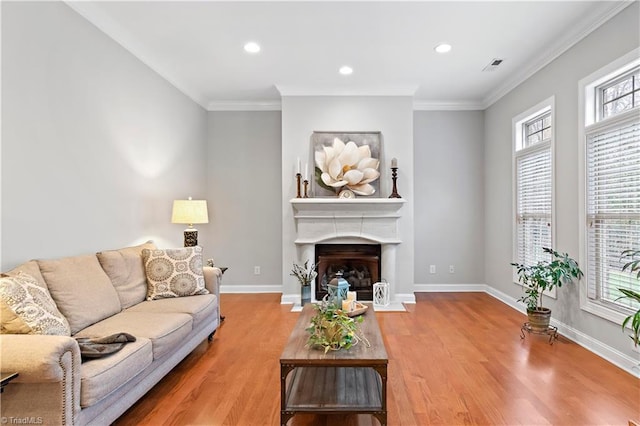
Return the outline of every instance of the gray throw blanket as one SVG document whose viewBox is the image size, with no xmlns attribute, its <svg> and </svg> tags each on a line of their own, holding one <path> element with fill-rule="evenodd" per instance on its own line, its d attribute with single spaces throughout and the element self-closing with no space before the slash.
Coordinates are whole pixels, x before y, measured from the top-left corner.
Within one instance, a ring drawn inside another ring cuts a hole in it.
<svg viewBox="0 0 640 426">
<path fill-rule="evenodd" d="M 79 345 L 82 357 L 83 358 L 97 358 L 112 354 L 120 350 L 129 342 L 135 342 L 136 338 L 128 333 L 122 332 L 103 337 L 95 338 L 75 338 Z"/>
</svg>

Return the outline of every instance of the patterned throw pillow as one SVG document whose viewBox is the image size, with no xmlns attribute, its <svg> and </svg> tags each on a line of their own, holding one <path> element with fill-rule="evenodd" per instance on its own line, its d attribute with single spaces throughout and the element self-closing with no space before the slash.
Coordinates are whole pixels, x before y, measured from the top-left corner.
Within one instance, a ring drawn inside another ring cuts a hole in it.
<svg viewBox="0 0 640 426">
<path fill-rule="evenodd" d="M 197 246 L 177 249 L 156 250 L 142 249 L 142 255 L 147 277 L 147 300 L 197 295 L 210 293 L 205 288 L 202 259 L 202 248 Z"/>
<path fill-rule="evenodd" d="M 38 283 L 33 277 L 21 271 L 17 276 L 5 276 L 0 279 L 0 299 L 3 308 L 2 325 L 2 333 L 21 334 L 38 334 L 71 336 L 68 320 L 60 313 L 47 288 Z"/>
</svg>

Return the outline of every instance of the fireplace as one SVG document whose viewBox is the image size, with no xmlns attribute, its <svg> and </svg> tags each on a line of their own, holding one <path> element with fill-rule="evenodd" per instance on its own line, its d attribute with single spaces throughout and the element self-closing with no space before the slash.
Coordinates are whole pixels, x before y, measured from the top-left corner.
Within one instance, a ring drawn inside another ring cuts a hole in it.
<svg viewBox="0 0 640 426">
<path fill-rule="evenodd" d="M 308 260 L 317 261 L 316 248 L 325 245 L 341 248 L 351 244 L 377 247 L 377 274 L 372 274 L 371 283 L 388 280 L 392 306 L 397 301 L 396 280 L 399 265 L 396 259 L 397 246 L 403 242 L 399 237 L 398 222 L 401 216 L 399 211 L 406 200 L 399 198 L 369 198 L 341 199 L 334 197 L 330 198 L 295 198 L 289 201 L 294 209 L 295 229 L 297 253 L 296 258 L 299 264 Z M 300 287 L 296 285 L 296 294 L 283 295 L 283 299 L 288 303 L 300 303 Z M 322 287 L 322 276 L 312 283 L 312 300 L 318 300 L 318 295 L 323 296 L 324 292 L 316 293 L 316 287 Z M 357 297 L 372 299 L 371 295 Z"/>
<path fill-rule="evenodd" d="M 343 277 L 349 284 L 349 291 L 357 291 L 357 300 L 373 300 L 373 284 L 380 281 L 381 273 L 381 244 L 317 244 L 315 248 L 315 258 L 318 274 L 315 287 L 317 300 L 321 300 L 327 293 L 327 286 L 337 273 L 341 272 Z"/>
</svg>

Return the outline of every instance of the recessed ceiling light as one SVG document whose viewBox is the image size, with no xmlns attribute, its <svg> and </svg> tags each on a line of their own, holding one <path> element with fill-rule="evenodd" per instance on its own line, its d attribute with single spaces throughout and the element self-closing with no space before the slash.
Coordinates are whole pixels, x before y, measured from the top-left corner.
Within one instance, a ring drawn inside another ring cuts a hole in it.
<svg viewBox="0 0 640 426">
<path fill-rule="evenodd" d="M 345 66 L 347 65 L 343 66 L 339 69 L 340 74 L 345 75 L 349 75 L 353 73 L 353 69 L 349 66 Z"/>
<path fill-rule="evenodd" d="M 253 42 L 249 42 L 244 45 L 244 50 L 249 53 L 256 53 L 260 52 L 261 48 L 260 47 L 257 43 Z"/>
<path fill-rule="evenodd" d="M 436 52 L 441 53 L 446 53 L 450 51 L 451 51 L 452 47 L 450 44 L 444 43 L 440 43 L 442 44 L 438 44 L 434 49 Z"/>
</svg>

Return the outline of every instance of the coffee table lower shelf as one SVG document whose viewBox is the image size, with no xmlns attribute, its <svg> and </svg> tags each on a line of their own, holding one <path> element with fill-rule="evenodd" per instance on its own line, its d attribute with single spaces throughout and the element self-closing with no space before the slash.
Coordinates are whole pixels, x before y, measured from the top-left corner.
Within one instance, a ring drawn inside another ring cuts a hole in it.
<svg viewBox="0 0 640 426">
<path fill-rule="evenodd" d="M 287 380 L 285 400 L 281 414 L 281 422 L 284 426 L 295 413 L 343 414 L 350 413 L 373 414 L 382 424 L 386 424 L 386 404 L 383 403 L 385 395 L 383 382 L 379 373 L 373 367 L 338 367 L 311 366 L 293 368 Z"/>
</svg>

